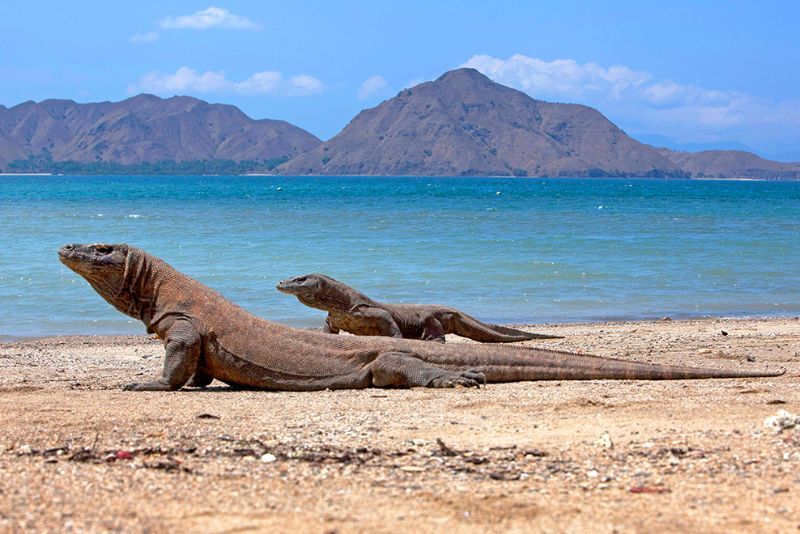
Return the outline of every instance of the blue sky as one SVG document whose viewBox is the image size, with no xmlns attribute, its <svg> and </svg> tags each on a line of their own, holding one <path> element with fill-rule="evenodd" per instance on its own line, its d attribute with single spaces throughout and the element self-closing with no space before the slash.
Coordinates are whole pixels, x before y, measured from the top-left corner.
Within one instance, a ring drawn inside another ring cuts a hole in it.
<svg viewBox="0 0 800 534">
<path fill-rule="evenodd" d="M 214 102 L 233 103 L 253 117 L 289 120 L 324 139 L 334 136 L 359 110 L 376 105 L 406 86 L 438 77 L 445 71 L 465 65 L 474 66 L 496 80 L 544 100 L 584 103 L 595 107 L 632 135 L 657 134 L 678 143 L 742 143 L 769 155 L 800 154 L 800 2 L 684 1 L 533 2 L 481 1 L 329 2 L 296 0 L 292 2 L 198 1 L 77 2 L 4 0 L 0 5 L 0 103 L 9 107 L 30 99 L 67 98 L 79 101 L 120 100 L 142 91 L 166 96 L 188 94 Z"/>
</svg>

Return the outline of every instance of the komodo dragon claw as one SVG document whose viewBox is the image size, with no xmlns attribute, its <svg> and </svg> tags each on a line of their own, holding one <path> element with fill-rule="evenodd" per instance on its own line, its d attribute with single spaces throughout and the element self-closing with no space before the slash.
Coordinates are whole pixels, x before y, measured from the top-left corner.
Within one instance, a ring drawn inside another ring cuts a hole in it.
<svg viewBox="0 0 800 534">
<path fill-rule="evenodd" d="M 456 372 L 436 378 L 430 382 L 429 387 L 440 388 L 452 388 L 460 386 L 469 388 L 473 387 L 478 388 L 486 384 L 486 378 L 483 373 L 473 370 L 469 370 L 462 372 Z"/>
</svg>

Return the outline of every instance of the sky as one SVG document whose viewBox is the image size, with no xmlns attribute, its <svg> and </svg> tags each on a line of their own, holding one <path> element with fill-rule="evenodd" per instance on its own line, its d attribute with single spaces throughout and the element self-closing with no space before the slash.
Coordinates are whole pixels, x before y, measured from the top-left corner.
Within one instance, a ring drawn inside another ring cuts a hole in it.
<svg viewBox="0 0 800 534">
<path fill-rule="evenodd" d="M 494 80 L 521 90 L 538 99 L 592 105 L 632 136 L 673 146 L 728 147 L 745 146 L 771 157 L 800 161 L 800 1 L 624 1 L 401 1 L 234 1 L 230 0 L 109 2 L 103 1 L 3 0 L 0 4 L 0 104 L 10 107 L 28 100 L 63 98 L 80 102 L 117 101 L 145 91 L 159 96 L 190 95 L 212 102 L 235 104 L 251 117 L 287 120 L 326 140 L 340 131 L 360 110 L 374 106 L 408 86 L 434 79 L 449 70 L 470 65 Z"/>
</svg>

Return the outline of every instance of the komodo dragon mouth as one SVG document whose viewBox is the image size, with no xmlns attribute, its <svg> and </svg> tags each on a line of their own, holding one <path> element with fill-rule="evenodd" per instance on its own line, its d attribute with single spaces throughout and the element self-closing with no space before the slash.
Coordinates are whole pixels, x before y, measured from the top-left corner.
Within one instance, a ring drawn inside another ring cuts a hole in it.
<svg viewBox="0 0 800 534">
<path fill-rule="evenodd" d="M 276 286 L 277 290 L 284 293 L 294 295 L 298 295 L 306 293 L 315 293 L 320 290 L 326 281 L 327 276 L 319 274 L 308 274 L 280 281 Z"/>
<path fill-rule="evenodd" d="M 101 265 L 106 267 L 115 264 L 124 266 L 128 251 L 128 246 L 124 244 L 67 244 L 60 248 L 58 252 L 60 261 L 72 269 L 80 271 L 81 268 L 88 269 L 94 264 Z"/>
<path fill-rule="evenodd" d="M 130 274 L 130 247 L 126 244 L 111 244 L 98 243 L 94 244 L 66 244 L 58 250 L 59 259 L 63 264 L 83 277 L 107 301 L 124 313 L 130 314 L 134 302 L 125 291 Z"/>
</svg>

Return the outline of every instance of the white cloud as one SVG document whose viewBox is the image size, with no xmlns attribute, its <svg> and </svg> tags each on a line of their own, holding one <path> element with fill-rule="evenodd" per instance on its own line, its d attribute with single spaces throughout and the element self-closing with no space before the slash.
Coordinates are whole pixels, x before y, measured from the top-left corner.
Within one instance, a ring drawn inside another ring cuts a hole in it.
<svg viewBox="0 0 800 534">
<path fill-rule="evenodd" d="M 233 90 L 237 89 L 243 92 L 254 93 L 269 93 L 277 90 L 281 83 L 284 81 L 281 73 L 277 71 L 262 71 L 254 74 L 249 78 L 237 84 L 233 82 L 228 82 Z M 224 78 L 224 74 L 220 73 Z"/>
<path fill-rule="evenodd" d="M 309 75 L 302 74 L 291 77 L 289 81 L 293 88 L 303 94 L 315 94 L 320 92 L 324 89 L 324 85 L 320 80 Z"/>
<path fill-rule="evenodd" d="M 540 59 L 517 54 L 506 60 L 496 58 L 486 55 L 477 55 L 472 57 L 462 66 L 475 68 L 498 82 L 516 86 L 533 95 L 541 98 L 578 99 L 599 96 L 610 99 L 637 98 L 655 103 L 664 103 L 669 100 L 679 97 L 684 100 L 688 95 L 699 96 L 700 91 L 690 86 L 683 86 L 670 82 L 654 82 L 651 73 L 634 70 L 624 66 L 614 66 L 605 68 L 591 62 L 582 64 L 570 59 L 561 59 L 548 62 Z"/>
<path fill-rule="evenodd" d="M 211 92 L 225 91 L 231 88 L 232 83 L 228 81 L 222 71 L 208 71 L 200 74 L 193 69 L 186 67 L 181 67 L 173 74 L 163 74 L 157 71 L 153 71 L 142 77 L 138 85 L 140 90 L 156 93 L 179 93 L 188 91 Z"/>
<path fill-rule="evenodd" d="M 234 14 L 224 8 L 211 6 L 203 10 L 198 11 L 190 15 L 184 15 L 173 17 L 167 17 L 159 21 L 159 26 L 164 29 L 199 29 L 201 30 L 213 28 L 253 30 L 259 30 L 260 26 L 246 17 Z"/>
<path fill-rule="evenodd" d="M 164 74 L 157 71 L 153 71 L 143 76 L 137 84 L 128 88 L 128 93 L 149 92 L 157 94 L 170 94 L 196 92 L 209 93 L 269 94 L 279 96 L 304 96 L 316 94 L 323 91 L 325 87 L 323 83 L 315 77 L 304 74 L 293 76 L 287 79 L 278 71 L 268 71 L 258 72 L 246 79 L 241 81 L 229 80 L 223 71 L 208 71 L 200 73 L 193 69 L 184 66 L 179 68 L 174 74 Z"/>
<path fill-rule="evenodd" d="M 460 66 L 474 68 L 498 82 L 521 90 L 536 98 L 550 101 L 583 103 L 597 108 L 624 128 L 644 132 L 656 132 L 683 138 L 706 139 L 748 135 L 754 138 L 766 134 L 778 137 L 777 129 L 784 133 L 791 128 L 795 137 L 800 137 L 800 101 L 775 101 L 736 91 L 715 90 L 656 78 L 653 74 L 623 66 L 604 67 L 594 63 L 579 63 L 571 59 L 549 61 L 518 54 L 505 59 L 484 55 L 475 55 Z"/>
<path fill-rule="evenodd" d="M 365 80 L 361 85 L 357 91 L 357 97 L 362 100 L 367 99 L 387 89 L 388 85 L 387 81 L 381 75 L 375 75 Z"/>
<path fill-rule="evenodd" d="M 159 36 L 157 32 L 138 32 L 134 34 L 129 38 L 129 42 L 136 44 L 148 44 L 156 42 L 158 40 Z"/>
</svg>

